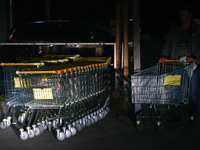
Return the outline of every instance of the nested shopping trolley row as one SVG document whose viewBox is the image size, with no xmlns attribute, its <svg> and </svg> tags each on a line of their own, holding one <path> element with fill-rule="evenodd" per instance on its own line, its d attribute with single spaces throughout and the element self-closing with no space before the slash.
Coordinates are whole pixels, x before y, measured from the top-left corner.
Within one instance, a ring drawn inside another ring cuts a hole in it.
<svg viewBox="0 0 200 150">
<path fill-rule="evenodd" d="M 142 119 L 150 117 L 145 115 L 149 111 L 155 111 L 159 114 L 154 118 L 157 118 L 157 122 L 156 122 L 158 130 L 162 129 L 162 123 L 164 116 L 168 114 L 178 107 L 187 105 L 189 101 L 190 79 L 192 73 L 196 66 L 194 63 L 180 62 L 168 62 L 164 63 L 158 63 L 157 65 L 153 66 L 131 76 L 132 102 L 134 104 L 146 104 L 150 106 L 149 108 L 143 111 L 138 112 L 136 116 L 136 126 L 139 131 L 143 129 Z M 167 113 L 161 114 L 157 106 L 163 106 L 166 105 L 168 110 L 170 105 L 177 106 L 173 109 L 170 109 Z"/>
<path fill-rule="evenodd" d="M 10 126 L 11 122 L 11 119 L 12 111 L 14 107 L 20 109 L 23 111 L 24 102 L 22 101 L 21 96 L 21 87 L 20 82 L 24 82 L 20 78 L 16 73 L 16 71 L 21 71 L 25 69 L 26 68 L 32 69 L 35 68 L 42 68 L 45 66 L 49 66 L 57 64 L 61 62 L 63 63 L 67 63 L 68 61 L 69 60 L 65 58 L 67 57 L 70 59 L 74 59 L 74 57 L 78 57 L 80 55 L 76 56 L 71 56 L 71 57 L 67 55 L 68 56 L 63 56 L 56 60 L 57 59 L 50 60 L 50 57 L 48 60 L 45 58 L 36 58 L 35 61 L 28 59 L 23 59 L 24 62 L 16 63 L 1 63 L 1 66 L 3 66 L 4 80 L 5 93 L 6 99 L 6 103 L 8 106 L 6 113 L 2 122 L 0 125 L 1 129 L 5 129 L 6 127 Z M 19 119 L 19 121 L 21 117 L 20 115 Z"/>
<path fill-rule="evenodd" d="M 106 116 L 107 112 L 109 111 L 108 107 L 109 100 L 110 64 L 110 58 L 96 58 L 96 62 L 94 58 L 81 58 L 71 63 L 34 69 L 26 69 L 22 71 L 16 71 L 16 73 L 19 77 L 21 90 L 21 99 L 26 109 L 25 113 L 19 119 L 22 123 L 20 130 L 20 136 L 22 140 L 36 136 L 43 132 L 43 130 L 48 128 L 50 132 L 52 129 L 57 131 L 57 139 L 62 141 L 64 139 L 76 134 L 77 130 L 80 131 L 84 126 L 88 126 L 100 119 Z"/>
</svg>

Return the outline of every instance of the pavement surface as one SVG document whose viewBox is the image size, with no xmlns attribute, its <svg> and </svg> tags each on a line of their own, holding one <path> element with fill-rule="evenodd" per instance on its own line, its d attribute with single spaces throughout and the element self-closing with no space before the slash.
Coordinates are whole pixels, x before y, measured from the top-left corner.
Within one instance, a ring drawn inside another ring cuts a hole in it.
<svg viewBox="0 0 200 150">
<path fill-rule="evenodd" d="M 46 130 L 38 136 L 31 139 L 30 138 L 25 141 L 23 141 L 19 138 L 20 132 L 19 133 L 20 123 L 16 121 L 15 114 L 17 114 L 17 110 L 14 110 L 13 115 L 13 124 L 9 127 L 4 130 L 0 130 L 0 150 L 56 150 L 54 149 L 65 150 L 108 150 L 112 149 L 119 150 L 148 150 L 152 149 L 157 150 L 184 150 L 188 149 L 193 150 L 200 150 L 200 128 L 197 124 L 194 128 L 188 125 L 188 115 L 186 110 L 181 108 L 182 116 L 182 122 L 174 124 L 169 123 L 170 115 L 165 118 L 165 128 L 162 132 L 158 132 L 155 127 L 156 120 L 152 119 L 144 119 L 142 120 L 144 127 L 143 131 L 138 131 L 135 127 L 134 123 L 135 121 L 131 112 L 127 114 L 117 110 L 112 107 L 110 113 L 106 117 L 90 126 L 85 128 L 72 137 L 61 142 L 56 139 L 54 132 L 50 132 Z M 0 101 L 0 119 L 2 120 L 7 107 L 4 101 Z M 148 106 L 142 106 L 142 109 L 146 109 Z"/>
</svg>

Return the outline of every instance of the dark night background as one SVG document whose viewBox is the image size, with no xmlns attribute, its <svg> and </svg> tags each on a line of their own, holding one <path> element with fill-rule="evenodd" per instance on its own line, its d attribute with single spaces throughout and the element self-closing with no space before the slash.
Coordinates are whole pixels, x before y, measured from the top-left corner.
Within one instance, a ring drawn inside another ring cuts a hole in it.
<svg viewBox="0 0 200 150">
<path fill-rule="evenodd" d="M 200 18 L 199 7 L 197 4 L 197 0 L 140 0 L 140 20 L 141 34 L 150 34 L 150 38 L 163 38 L 163 34 L 167 34 L 171 23 L 177 21 L 178 17 L 178 8 L 182 5 L 188 4 L 192 8 L 193 12 L 193 18 Z M 115 8 L 116 0 L 78 0 L 74 1 L 68 0 L 50 0 L 50 20 L 66 19 L 67 20 L 78 20 L 82 21 L 99 22 L 103 26 L 110 27 L 110 20 L 115 20 Z M 14 10 L 15 18 L 15 23 L 21 22 L 41 20 L 45 20 L 45 0 L 35 0 L 31 1 L 23 0 L 14 0 L 15 12 Z M 129 18 L 132 18 L 132 0 L 129 0 Z M 123 20 L 123 0 L 121 2 L 121 20 Z"/>
</svg>

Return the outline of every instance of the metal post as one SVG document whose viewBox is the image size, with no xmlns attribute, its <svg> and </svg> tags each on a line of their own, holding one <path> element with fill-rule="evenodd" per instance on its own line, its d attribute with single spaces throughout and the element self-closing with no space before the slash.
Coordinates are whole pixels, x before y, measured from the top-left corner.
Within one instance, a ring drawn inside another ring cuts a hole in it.
<svg viewBox="0 0 200 150">
<path fill-rule="evenodd" d="M 115 66 L 114 66 L 118 71 L 120 68 L 120 62 L 121 64 L 120 55 L 120 2 L 121 1 L 117 0 L 116 5 L 116 21 L 115 26 L 116 24 L 116 44 L 114 44 L 115 50 Z M 116 71 L 115 74 L 115 89 L 117 89 L 121 86 L 119 85 L 120 83 L 119 78 L 120 76 Z"/>
<path fill-rule="evenodd" d="M 128 0 L 124 0 L 124 20 L 123 18 L 124 22 L 124 37 L 123 48 L 124 60 L 123 58 L 124 66 L 124 74 L 127 78 L 129 75 L 129 59 L 128 44 Z M 128 92 L 127 85 L 128 87 L 127 83 L 128 84 L 125 80 L 123 81 L 124 87 L 123 85 L 124 89 L 124 103 L 125 109 L 127 109 L 128 99 Z"/>
<path fill-rule="evenodd" d="M 116 69 L 119 69 L 120 67 L 120 4 L 119 0 L 117 0 L 116 7 Z"/>
<path fill-rule="evenodd" d="M 133 48 L 134 46 L 133 50 L 134 58 L 133 57 L 134 67 L 134 72 L 136 72 L 140 71 L 141 66 L 140 59 L 140 32 L 139 15 L 139 0 L 133 0 Z M 141 104 L 135 104 L 135 113 L 139 111 L 141 108 Z"/>
<path fill-rule="evenodd" d="M 123 18 L 124 22 L 124 43 L 123 41 L 124 46 L 123 44 L 124 50 L 124 75 L 127 76 L 129 75 L 129 61 L 128 54 L 129 56 L 128 49 L 128 0 L 124 0 L 124 20 Z"/>
</svg>

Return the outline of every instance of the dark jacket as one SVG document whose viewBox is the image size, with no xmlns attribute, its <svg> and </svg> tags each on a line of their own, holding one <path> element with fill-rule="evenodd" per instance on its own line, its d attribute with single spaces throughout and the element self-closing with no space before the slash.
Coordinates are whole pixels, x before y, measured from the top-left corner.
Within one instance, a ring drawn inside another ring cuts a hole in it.
<svg viewBox="0 0 200 150">
<path fill-rule="evenodd" d="M 175 23 L 177 24 L 172 24 L 172 27 L 171 27 L 166 40 L 162 51 L 162 56 L 160 57 L 167 57 L 169 59 L 178 59 L 180 58 L 176 58 L 177 46 L 178 36 L 178 28 L 180 27 L 180 23 Z M 197 60 L 196 63 L 198 65 L 200 65 L 200 27 L 196 22 L 192 20 L 191 26 L 190 29 L 189 44 L 189 48 L 190 56 L 195 58 Z"/>
</svg>

